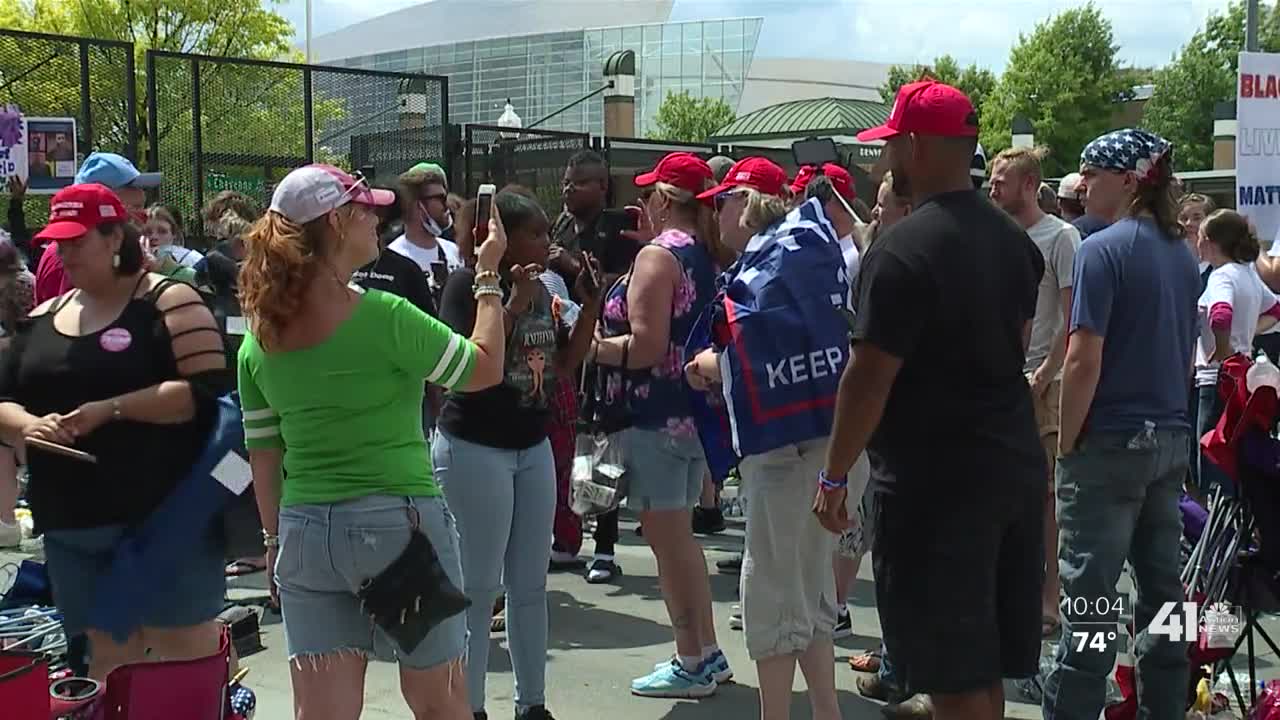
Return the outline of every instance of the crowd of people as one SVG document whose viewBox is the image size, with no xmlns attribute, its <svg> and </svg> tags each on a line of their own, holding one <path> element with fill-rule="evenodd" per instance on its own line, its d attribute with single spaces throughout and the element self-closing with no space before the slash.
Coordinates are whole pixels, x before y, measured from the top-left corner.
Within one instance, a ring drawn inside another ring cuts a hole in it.
<svg viewBox="0 0 1280 720">
<path fill-rule="evenodd" d="M 484 203 L 452 196 L 442 167 L 421 162 L 386 189 L 330 165 L 299 167 L 276 185 L 266 210 L 239 193 L 219 193 L 198 219 L 209 250 L 186 248 L 182 215 L 146 199 L 163 180 L 108 152 L 89 155 L 72 185 L 52 197 L 49 224 L 28 239 L 19 184 L 10 185 L 10 235 L 0 246 L 0 547 L 17 545 L 17 465 L 29 468 L 27 495 L 68 633 L 87 639 L 87 672 L 98 678 L 131 661 L 200 657 L 212 652 L 227 576 L 265 570 L 283 619 L 297 717 L 359 718 L 369 658 L 398 662 L 403 695 L 415 718 L 484 718 L 490 630 L 506 630 L 518 720 L 547 720 L 548 570 L 580 567 L 591 584 L 617 578 L 618 508 L 596 516 L 591 560 L 580 560 L 585 522 L 571 509 L 575 437 L 589 426 L 626 457 L 626 501 L 654 555 L 675 652 L 636 672 L 630 691 L 644 697 L 707 698 L 734 675 L 714 623 L 707 560 L 694 534 L 724 529 L 707 412 L 736 418 L 733 345 L 769 342 L 761 325 L 738 324 L 722 310 L 768 277 L 839 300 L 814 313 L 843 313 L 838 347 L 788 376 L 797 405 L 830 413 L 830 422 L 735 455 L 747 521 L 744 555 L 719 564 L 742 575 L 733 619 L 758 674 L 761 718 L 786 720 L 796 666 L 804 676 L 814 719 L 838 719 L 833 641 L 852 632 L 847 600 L 862 559 L 871 554 L 883 644 L 852 659 L 860 691 L 897 717 L 1003 718 L 1003 679 L 1036 675 L 1044 637 L 1069 636 L 1077 619 L 1060 611 L 1062 598 L 1112 598 L 1126 562 L 1137 586 L 1136 626 L 1144 629 L 1164 602 L 1179 602 L 1180 498 L 1204 501 L 1229 479 L 1200 455 L 1196 441 L 1222 414 L 1216 379 L 1223 360 L 1267 344 L 1280 318 L 1279 268 L 1242 217 L 1178 186 L 1169 142 L 1139 129 L 1116 130 L 1091 142 L 1055 189 L 1043 182 L 1044 149 L 1007 149 L 988 161 L 977 144 L 978 116 L 961 91 L 930 80 L 904 85 L 886 123 L 858 137 L 883 142 L 887 168 L 868 209 L 841 165 L 805 166 L 793 180 L 772 160 L 671 153 L 634 179 L 638 204 L 612 210 L 606 161 L 588 150 L 573 156 L 563 176 L 563 213 L 552 219 L 528 189 L 510 185 Z M 93 626 L 94 589 L 114 548 L 189 472 L 213 426 L 218 398 L 233 392 L 240 402 L 261 546 L 229 558 L 218 527 L 190 549 L 137 630 L 124 641 Z M 1045 718 L 1095 720 L 1116 654 L 1061 642 L 1043 686 Z M 1185 644 L 1144 632 L 1137 637 L 1139 707 L 1148 717 L 1182 717 L 1189 674 Z M 409 562 L 417 594 L 390 624 L 369 619 L 368 588 Z M 453 591 L 468 608 L 410 633 L 406 618 Z M 781 243 L 826 257 L 822 280 L 772 252 Z M 818 348 L 821 321 L 790 317 L 806 351 Z M 704 317 L 722 331 L 702 347 L 691 344 Z M 94 464 L 48 448 L 50 442 L 94 455 Z M 823 395 L 822 368 L 840 384 Z"/>
</svg>

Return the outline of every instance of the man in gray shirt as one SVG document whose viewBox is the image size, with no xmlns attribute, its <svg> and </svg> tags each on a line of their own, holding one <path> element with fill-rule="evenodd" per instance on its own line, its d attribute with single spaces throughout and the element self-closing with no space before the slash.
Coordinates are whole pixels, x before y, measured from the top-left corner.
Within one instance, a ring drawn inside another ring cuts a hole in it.
<svg viewBox="0 0 1280 720">
<path fill-rule="evenodd" d="M 1043 211 L 1038 202 L 1044 152 L 1041 148 L 1006 149 L 993 160 L 990 193 L 993 201 L 1012 216 L 1028 234 L 1044 258 L 1045 270 L 1039 285 L 1025 369 L 1031 387 L 1038 429 L 1047 456 L 1049 469 L 1045 506 L 1045 581 L 1042 597 L 1042 634 L 1051 635 L 1059 625 L 1059 589 L 1054 481 L 1060 414 L 1061 372 L 1066 350 L 1066 331 L 1072 299 L 1072 280 L 1074 260 L 1081 241 L 1079 233 L 1072 225 Z"/>
</svg>

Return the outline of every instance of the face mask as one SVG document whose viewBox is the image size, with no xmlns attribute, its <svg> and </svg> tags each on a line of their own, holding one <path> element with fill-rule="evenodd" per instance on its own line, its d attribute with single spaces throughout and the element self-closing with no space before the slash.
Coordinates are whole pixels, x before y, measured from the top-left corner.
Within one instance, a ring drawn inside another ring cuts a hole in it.
<svg viewBox="0 0 1280 720">
<path fill-rule="evenodd" d="M 419 211 L 423 219 L 421 224 L 425 230 L 436 237 L 441 237 L 443 233 L 453 226 L 453 219 L 451 211 L 446 209 L 446 224 L 442 227 L 434 220 L 423 205 L 419 203 Z"/>
</svg>

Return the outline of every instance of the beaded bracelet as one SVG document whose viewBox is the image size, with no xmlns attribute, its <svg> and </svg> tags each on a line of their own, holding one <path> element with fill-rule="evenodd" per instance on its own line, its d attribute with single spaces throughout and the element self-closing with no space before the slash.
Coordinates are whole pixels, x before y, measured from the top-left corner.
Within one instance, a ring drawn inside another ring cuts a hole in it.
<svg viewBox="0 0 1280 720">
<path fill-rule="evenodd" d="M 476 300 L 486 296 L 493 296 L 501 298 L 503 293 L 500 287 L 493 285 L 483 284 L 485 285 L 477 285 L 473 286 L 473 295 Z"/>
<path fill-rule="evenodd" d="M 497 272 L 490 270 L 482 270 L 477 272 L 474 278 L 474 283 L 478 285 L 489 284 L 498 285 L 500 281 L 500 277 Z"/>
<path fill-rule="evenodd" d="M 847 476 L 841 476 L 838 478 L 829 478 L 826 471 L 821 470 L 818 477 L 820 487 L 824 491 L 834 491 L 847 488 L 848 483 Z"/>
</svg>

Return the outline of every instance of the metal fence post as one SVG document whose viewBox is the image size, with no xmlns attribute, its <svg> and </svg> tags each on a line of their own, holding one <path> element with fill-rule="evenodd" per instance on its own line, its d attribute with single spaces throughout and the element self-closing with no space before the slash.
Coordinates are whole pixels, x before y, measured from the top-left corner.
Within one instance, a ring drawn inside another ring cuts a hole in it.
<svg viewBox="0 0 1280 720">
<path fill-rule="evenodd" d="M 84 139 L 84 144 L 81 150 L 86 154 L 93 151 L 94 139 L 92 113 L 90 95 L 89 48 L 87 40 L 81 39 L 78 43 L 78 57 L 80 69 L 79 77 L 80 83 L 80 108 L 82 131 L 82 135 Z"/>
<path fill-rule="evenodd" d="M 452 155 L 450 150 L 449 105 L 448 76 L 443 76 L 440 81 L 441 105 L 440 125 L 441 131 L 440 143 L 441 153 L 441 159 L 445 169 L 446 178 L 452 177 L 456 169 L 451 161 Z"/>
<path fill-rule="evenodd" d="M 304 156 L 308 164 L 314 163 L 314 133 L 313 100 L 312 68 L 308 66 L 303 69 L 303 83 L 304 125 L 305 145 Z"/>
<path fill-rule="evenodd" d="M 147 111 L 147 125 L 149 152 L 149 162 L 150 170 L 154 172 L 163 171 L 160 166 L 158 117 L 157 104 L 156 55 L 150 49 L 145 56 Z"/>
<path fill-rule="evenodd" d="M 135 163 L 139 161 L 138 152 L 137 103 L 136 69 L 134 51 L 134 45 L 128 44 L 125 62 L 126 81 L 125 89 L 126 115 L 126 131 L 127 135 L 126 144 L 128 156 Z"/>
<path fill-rule="evenodd" d="M 201 101 L 200 60 L 192 57 L 191 62 L 192 94 L 192 129 L 193 151 L 192 165 L 194 177 L 194 203 L 197 214 L 203 207 L 203 167 L 204 163 L 202 143 L 202 116 Z"/>
</svg>

